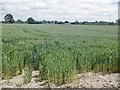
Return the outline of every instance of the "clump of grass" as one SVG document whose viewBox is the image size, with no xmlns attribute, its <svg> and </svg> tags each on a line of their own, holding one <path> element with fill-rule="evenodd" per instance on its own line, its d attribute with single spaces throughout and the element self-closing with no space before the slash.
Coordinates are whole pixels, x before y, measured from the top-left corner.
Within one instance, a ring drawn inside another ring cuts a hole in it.
<svg viewBox="0 0 120 90">
<path fill-rule="evenodd" d="M 22 75 L 23 83 L 25 83 L 25 84 L 30 82 L 32 77 L 32 71 L 30 67 L 26 66 L 23 68 Z"/>
<path fill-rule="evenodd" d="M 42 59 L 40 62 L 40 73 L 41 79 L 48 79 L 49 82 L 52 82 L 58 85 L 64 84 L 72 80 L 74 75 L 75 75 L 76 70 L 75 67 L 75 61 L 73 57 L 72 56 L 72 55 L 69 50 L 64 48 L 65 49 L 63 49 L 59 47 L 51 47 L 47 48 L 44 52 L 43 50 L 42 56 L 43 54 Z"/>
</svg>

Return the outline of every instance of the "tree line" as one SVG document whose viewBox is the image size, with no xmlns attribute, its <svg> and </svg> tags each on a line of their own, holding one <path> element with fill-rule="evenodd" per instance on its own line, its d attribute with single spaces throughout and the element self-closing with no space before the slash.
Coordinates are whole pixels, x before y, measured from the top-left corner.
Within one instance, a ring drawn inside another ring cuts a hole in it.
<svg viewBox="0 0 120 90">
<path fill-rule="evenodd" d="M 25 24 L 23 23 L 32 24 L 73 24 L 77 25 L 81 24 L 82 25 L 115 25 L 119 24 L 120 26 L 120 19 L 116 20 L 116 22 L 112 22 L 100 21 L 91 22 L 87 21 L 80 22 L 76 20 L 77 21 L 72 22 L 66 21 L 56 21 L 58 20 L 55 21 L 51 20 L 53 21 L 44 20 L 40 21 L 36 21 L 34 18 L 30 17 L 25 21 L 23 21 L 20 19 L 19 18 L 16 22 L 14 19 L 12 14 L 6 14 L 4 18 L 5 21 L 2 21 L 2 23 L 18 23 Z"/>
</svg>

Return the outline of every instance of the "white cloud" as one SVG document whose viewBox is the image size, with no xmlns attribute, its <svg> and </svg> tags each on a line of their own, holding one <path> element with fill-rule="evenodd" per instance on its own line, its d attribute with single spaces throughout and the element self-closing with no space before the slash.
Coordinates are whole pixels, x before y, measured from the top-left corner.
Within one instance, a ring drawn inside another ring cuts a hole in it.
<svg viewBox="0 0 120 90">
<path fill-rule="evenodd" d="M 92 21 L 97 20 L 101 20 L 114 21 L 118 18 L 117 15 L 118 10 L 117 9 L 117 2 L 120 0 L 3 0 L 3 2 L 1 2 L 2 6 L 2 10 L 2 16 L 8 13 L 12 13 L 14 15 L 15 19 L 21 18 L 21 19 L 25 20 L 30 16 L 34 17 L 36 19 L 41 20 L 45 19 L 54 20 L 72 20 L 70 21 L 77 20 L 88 20 Z"/>
</svg>

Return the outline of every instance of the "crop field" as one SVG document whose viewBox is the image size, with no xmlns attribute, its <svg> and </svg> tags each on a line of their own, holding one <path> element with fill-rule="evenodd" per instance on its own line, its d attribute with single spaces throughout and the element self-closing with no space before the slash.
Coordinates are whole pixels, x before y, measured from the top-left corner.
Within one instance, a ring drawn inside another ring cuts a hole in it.
<svg viewBox="0 0 120 90">
<path fill-rule="evenodd" d="M 111 73 L 120 72 L 120 62 L 118 59 L 118 26 L 98 25 L 52 25 L 43 24 L 39 25 L 35 24 L 36 25 L 30 24 L 3 24 L 2 27 L 2 72 L 1 74 L 3 79 L 6 79 L 11 78 L 17 75 L 22 74 L 22 71 L 25 70 L 29 72 L 29 77 L 31 72 L 31 71 L 38 70 L 39 70 L 41 80 L 47 80 L 56 84 L 57 85 L 59 85 L 67 83 L 73 80 L 75 75 L 78 73 L 94 72 L 97 73 L 101 72 L 104 73 Z"/>
</svg>

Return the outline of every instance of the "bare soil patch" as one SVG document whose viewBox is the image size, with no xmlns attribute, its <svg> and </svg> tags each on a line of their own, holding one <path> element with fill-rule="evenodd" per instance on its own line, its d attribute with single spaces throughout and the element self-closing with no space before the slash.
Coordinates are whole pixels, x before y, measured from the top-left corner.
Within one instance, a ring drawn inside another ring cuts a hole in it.
<svg viewBox="0 0 120 90">
<path fill-rule="evenodd" d="M 33 71 L 32 74 L 32 78 L 31 82 L 27 84 L 23 84 L 22 75 L 20 75 L 8 80 L 1 80 L 0 78 L 0 88 L 50 88 L 48 87 L 53 88 L 120 88 L 120 73 L 106 74 L 105 75 L 93 73 L 91 72 L 83 74 L 79 74 L 77 75 L 75 80 L 68 84 L 63 85 L 61 86 L 57 86 L 51 83 L 48 83 L 48 81 L 41 81 L 39 76 L 39 72 L 37 71 Z"/>
</svg>

